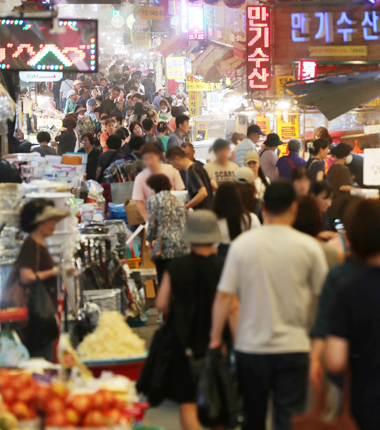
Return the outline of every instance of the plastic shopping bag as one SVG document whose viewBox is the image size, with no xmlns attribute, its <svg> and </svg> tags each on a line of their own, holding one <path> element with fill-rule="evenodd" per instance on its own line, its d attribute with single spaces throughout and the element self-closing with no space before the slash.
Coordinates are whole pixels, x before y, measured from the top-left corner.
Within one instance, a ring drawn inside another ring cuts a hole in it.
<svg viewBox="0 0 380 430">
<path fill-rule="evenodd" d="M 239 404 L 236 386 L 229 368 L 229 362 L 228 358 L 223 356 L 220 348 L 208 351 L 205 359 L 205 363 L 200 375 L 198 386 L 197 402 L 198 416 L 200 423 L 207 428 L 220 426 L 229 429 L 233 429 L 242 424 L 244 420 Z"/>
</svg>

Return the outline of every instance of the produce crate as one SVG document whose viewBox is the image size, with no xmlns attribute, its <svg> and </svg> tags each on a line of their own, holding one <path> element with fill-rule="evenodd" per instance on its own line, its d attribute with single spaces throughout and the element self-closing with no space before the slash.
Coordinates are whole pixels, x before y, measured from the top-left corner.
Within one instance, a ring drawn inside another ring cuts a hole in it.
<svg viewBox="0 0 380 430">
<path fill-rule="evenodd" d="M 135 258 L 127 259 L 127 263 L 128 265 L 131 270 L 138 269 L 140 268 L 141 259 L 142 258 L 139 257 Z"/>
<path fill-rule="evenodd" d="M 100 289 L 98 290 L 84 290 L 83 293 L 84 302 L 91 302 L 97 304 L 102 311 L 116 311 L 120 312 L 122 307 L 121 302 L 121 289 L 115 289 L 111 290 L 107 289 Z"/>
</svg>

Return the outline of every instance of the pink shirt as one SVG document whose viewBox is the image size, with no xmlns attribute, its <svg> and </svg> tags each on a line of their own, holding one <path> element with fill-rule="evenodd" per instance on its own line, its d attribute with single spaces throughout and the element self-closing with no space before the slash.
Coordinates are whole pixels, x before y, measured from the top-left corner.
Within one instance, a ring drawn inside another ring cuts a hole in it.
<svg viewBox="0 0 380 430">
<path fill-rule="evenodd" d="M 135 180 L 132 197 L 133 200 L 138 201 L 147 201 L 151 197 L 155 195 L 154 191 L 149 187 L 147 186 L 146 181 L 152 174 L 148 168 L 146 168 L 139 174 L 138 174 Z M 170 165 L 166 164 L 161 164 L 161 168 L 159 173 L 166 175 L 169 179 L 172 185 L 172 189 L 177 191 L 186 189 L 185 187 L 180 174 L 179 171 Z"/>
</svg>

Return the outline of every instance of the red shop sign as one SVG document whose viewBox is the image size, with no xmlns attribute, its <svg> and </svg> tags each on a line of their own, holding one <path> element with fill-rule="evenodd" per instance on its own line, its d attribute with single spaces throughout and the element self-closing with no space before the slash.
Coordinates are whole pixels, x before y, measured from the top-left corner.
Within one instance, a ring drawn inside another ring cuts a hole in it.
<svg viewBox="0 0 380 430">
<path fill-rule="evenodd" d="M 268 89 L 270 85 L 272 54 L 272 36 L 271 13 L 269 7 L 265 6 L 247 6 L 246 10 L 247 16 L 247 81 L 248 91 L 264 91 Z"/>
</svg>

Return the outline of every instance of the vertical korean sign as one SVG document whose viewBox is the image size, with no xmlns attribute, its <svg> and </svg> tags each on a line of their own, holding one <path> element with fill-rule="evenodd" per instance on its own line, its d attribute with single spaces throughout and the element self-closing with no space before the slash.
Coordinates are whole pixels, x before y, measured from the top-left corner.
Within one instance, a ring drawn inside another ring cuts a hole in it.
<svg viewBox="0 0 380 430">
<path fill-rule="evenodd" d="M 265 91 L 269 89 L 270 81 L 272 56 L 271 41 L 272 36 L 271 23 L 272 23 L 270 10 L 268 6 L 247 6 L 246 10 L 247 16 L 247 81 L 248 92 L 255 91 Z"/>
</svg>

